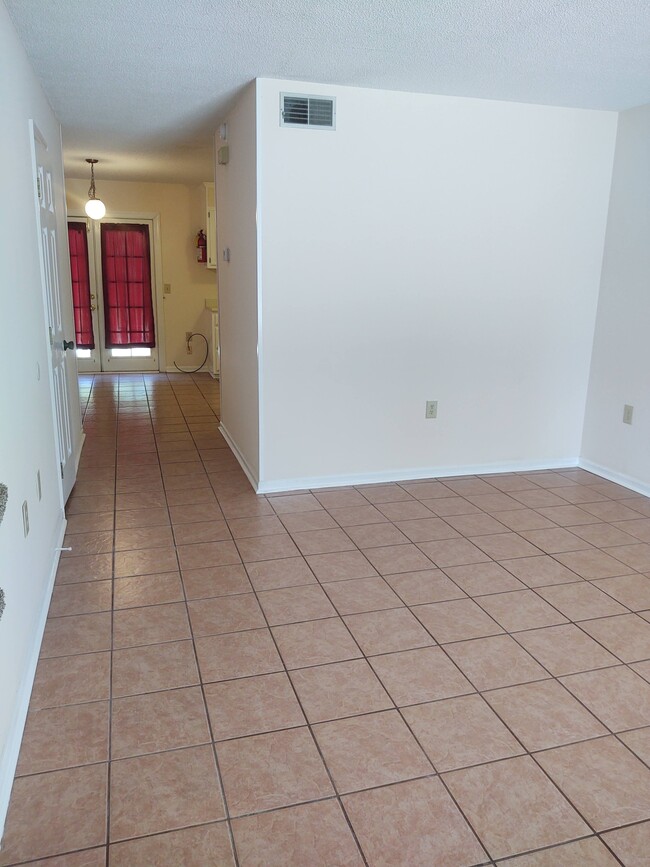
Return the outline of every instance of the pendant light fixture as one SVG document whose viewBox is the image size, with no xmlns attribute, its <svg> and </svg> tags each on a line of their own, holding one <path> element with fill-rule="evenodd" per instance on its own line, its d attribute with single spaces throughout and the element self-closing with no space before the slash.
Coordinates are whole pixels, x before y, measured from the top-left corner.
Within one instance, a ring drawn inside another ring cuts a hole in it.
<svg viewBox="0 0 650 867">
<path fill-rule="evenodd" d="M 106 212 L 106 208 L 102 200 L 96 197 L 94 171 L 94 166 L 98 161 L 97 159 L 87 158 L 86 162 L 90 164 L 91 170 L 91 180 L 90 187 L 88 192 L 89 198 L 85 205 L 85 212 L 91 219 L 98 220 L 103 218 Z"/>
</svg>

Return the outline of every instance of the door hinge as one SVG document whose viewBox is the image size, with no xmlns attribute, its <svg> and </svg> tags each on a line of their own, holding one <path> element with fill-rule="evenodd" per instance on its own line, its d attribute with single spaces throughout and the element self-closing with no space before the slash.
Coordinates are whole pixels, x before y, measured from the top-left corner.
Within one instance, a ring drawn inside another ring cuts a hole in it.
<svg viewBox="0 0 650 867">
<path fill-rule="evenodd" d="M 37 183 L 37 196 L 39 200 L 42 198 L 41 180 L 39 175 L 36 179 Z"/>
<path fill-rule="evenodd" d="M 60 465 L 61 479 L 64 479 L 64 466 L 63 462 L 60 462 Z"/>
<path fill-rule="evenodd" d="M 48 329 L 50 346 L 52 347 L 54 343 L 54 339 L 53 330 L 51 326 L 49 326 Z"/>
</svg>

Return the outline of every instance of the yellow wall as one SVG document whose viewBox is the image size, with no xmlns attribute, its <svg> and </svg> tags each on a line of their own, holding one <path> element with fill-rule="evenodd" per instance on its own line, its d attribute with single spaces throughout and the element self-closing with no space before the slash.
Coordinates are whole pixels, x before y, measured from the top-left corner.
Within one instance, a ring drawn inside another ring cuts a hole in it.
<svg viewBox="0 0 650 867">
<path fill-rule="evenodd" d="M 216 272 L 196 261 L 195 237 L 200 229 L 206 230 L 206 209 L 205 186 L 199 185 L 105 181 L 97 180 L 97 192 L 107 206 L 107 216 L 133 216 L 156 213 L 160 215 L 162 267 L 163 273 L 161 282 L 171 284 L 171 294 L 164 295 L 166 367 L 171 369 L 175 360 L 179 366 L 189 368 L 198 366 L 204 354 L 204 343 L 197 337 L 193 342 L 194 353 L 190 356 L 186 354 L 185 335 L 187 331 L 200 332 L 209 338 L 210 318 L 205 308 L 205 298 L 216 297 Z M 89 179 L 66 178 L 67 212 L 72 215 L 83 215 L 83 206 L 87 198 Z"/>
</svg>

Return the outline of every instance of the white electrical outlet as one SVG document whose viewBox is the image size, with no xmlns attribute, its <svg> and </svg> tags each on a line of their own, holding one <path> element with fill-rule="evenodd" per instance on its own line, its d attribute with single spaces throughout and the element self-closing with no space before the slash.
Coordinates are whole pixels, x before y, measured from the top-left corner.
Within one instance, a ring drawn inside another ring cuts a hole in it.
<svg viewBox="0 0 650 867">
<path fill-rule="evenodd" d="M 22 503 L 22 512 L 24 532 L 24 536 L 27 537 L 29 533 L 29 521 L 28 504 L 26 500 Z"/>
<path fill-rule="evenodd" d="M 425 419 L 433 419 L 437 418 L 438 406 L 438 400 L 431 400 L 426 402 Z"/>
<path fill-rule="evenodd" d="M 624 405 L 623 419 L 623 423 L 631 425 L 632 423 L 634 406 L 630 405 Z"/>
</svg>

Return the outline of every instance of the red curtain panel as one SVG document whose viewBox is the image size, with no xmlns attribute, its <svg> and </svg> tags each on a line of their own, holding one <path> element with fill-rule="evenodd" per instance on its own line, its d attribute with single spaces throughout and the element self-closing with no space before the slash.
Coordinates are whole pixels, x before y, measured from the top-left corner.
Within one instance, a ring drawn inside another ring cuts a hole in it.
<svg viewBox="0 0 650 867">
<path fill-rule="evenodd" d="M 77 348 L 86 349 L 95 349 L 91 306 L 87 231 L 86 222 L 70 222 L 68 228 L 69 246 L 75 330 L 75 339 Z"/>
<path fill-rule="evenodd" d="M 152 297 L 149 232 L 148 225 L 101 223 L 102 268 L 105 324 L 105 341 L 108 348 L 156 347 Z"/>
</svg>

